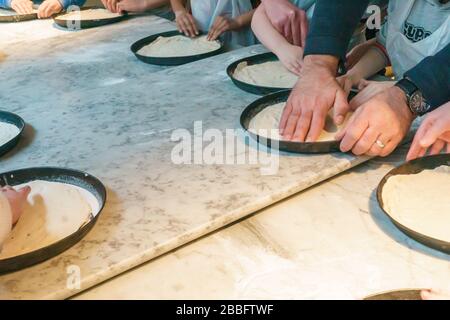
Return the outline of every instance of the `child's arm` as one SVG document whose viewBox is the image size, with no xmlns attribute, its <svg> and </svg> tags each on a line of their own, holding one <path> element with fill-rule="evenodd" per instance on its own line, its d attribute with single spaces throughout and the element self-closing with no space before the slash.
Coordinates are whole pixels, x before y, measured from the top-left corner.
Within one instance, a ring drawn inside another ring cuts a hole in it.
<svg viewBox="0 0 450 320">
<path fill-rule="evenodd" d="M 72 5 L 77 6 L 81 8 L 87 0 L 46 0 L 39 6 L 38 13 L 38 17 L 42 19 L 43 18 L 47 18 L 55 14 L 60 12 L 64 9 L 66 9 Z M 112 12 L 117 12 L 116 7 L 116 0 L 111 0 L 115 2 L 113 6 L 115 10 L 111 9 Z"/>
<path fill-rule="evenodd" d="M 1 247 L 3 243 L 7 238 L 9 233 L 11 232 L 12 226 L 12 213 L 8 200 L 4 194 L 0 190 L 0 253 L 1 251 Z"/>
<path fill-rule="evenodd" d="M 301 47 L 291 45 L 273 26 L 267 15 L 263 5 L 261 5 L 255 11 L 252 22 L 252 29 L 256 36 L 263 45 L 277 56 L 287 69 L 296 74 L 300 73 L 301 66 L 302 62 L 303 50 Z"/>
<path fill-rule="evenodd" d="M 361 80 L 366 79 L 374 75 L 388 65 L 389 65 L 389 61 L 387 56 L 385 52 L 377 44 L 373 44 L 367 51 L 356 64 L 353 68 L 352 68 L 343 76 L 338 79 L 342 86 L 346 92 L 350 92 L 351 89 L 359 84 Z"/>
<path fill-rule="evenodd" d="M 0 187 L 0 249 L 3 242 L 4 242 L 11 230 L 13 225 L 18 221 L 21 215 L 28 196 L 31 190 L 30 187 L 25 187 L 17 191 L 13 188 L 9 186 L 4 187 Z"/>
<path fill-rule="evenodd" d="M 179 31 L 183 33 L 187 36 L 194 37 L 198 35 L 199 33 L 197 26 L 193 17 L 186 9 L 186 0 L 170 0 L 171 5 L 174 13 L 176 17 L 176 21 Z"/>
<path fill-rule="evenodd" d="M 228 31 L 233 31 L 250 26 L 252 19 L 255 10 L 252 10 L 244 14 L 235 18 L 229 18 L 222 16 L 218 16 L 215 20 L 213 24 L 208 33 L 208 40 L 212 41 L 217 39 L 220 35 Z"/>
<path fill-rule="evenodd" d="M 160 7 L 170 2 L 168 1 L 170 0 L 121 0 L 117 5 L 119 13 L 120 12 L 145 12 L 145 11 Z"/>
</svg>

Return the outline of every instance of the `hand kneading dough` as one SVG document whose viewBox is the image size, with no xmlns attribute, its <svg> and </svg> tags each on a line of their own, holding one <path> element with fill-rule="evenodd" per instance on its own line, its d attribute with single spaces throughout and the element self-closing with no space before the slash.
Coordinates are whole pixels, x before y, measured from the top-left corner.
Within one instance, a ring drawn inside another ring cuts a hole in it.
<svg viewBox="0 0 450 320">
<path fill-rule="evenodd" d="M 285 102 L 266 107 L 249 122 L 249 131 L 255 134 L 274 140 L 284 140 L 279 134 L 278 129 L 282 113 L 286 104 Z M 349 112 L 343 124 L 339 126 L 335 125 L 332 118 L 332 109 L 327 117 L 325 127 L 321 134 L 316 142 L 335 141 L 335 136 L 338 131 L 346 125 L 351 115 Z"/>
<path fill-rule="evenodd" d="M 16 187 L 16 189 L 27 185 L 31 187 L 31 191 L 23 213 L 18 222 L 14 227 L 8 239 L 6 240 L 0 253 L 0 259 L 2 259 L 27 253 L 52 244 L 72 234 L 99 212 L 99 204 L 96 198 L 91 193 L 84 189 L 72 185 L 54 182 L 36 180 Z"/>
<path fill-rule="evenodd" d="M 59 18 L 57 19 L 64 20 L 93 20 L 106 19 L 115 18 L 123 15 L 119 13 L 113 13 L 105 9 L 87 9 L 89 10 L 73 11 L 68 13 L 57 17 Z"/>
<path fill-rule="evenodd" d="M 401 175 L 392 176 L 387 181 L 383 189 L 382 196 L 385 209 L 390 215 L 394 219 L 404 226 L 412 230 L 439 240 L 450 242 L 450 166 L 442 166 L 432 170 L 425 170 L 417 174 Z"/>
<path fill-rule="evenodd" d="M 181 35 L 170 37 L 160 37 L 148 45 L 141 48 L 137 53 L 143 56 L 156 57 L 176 57 L 198 55 L 214 51 L 220 49 L 221 45 L 219 41 L 208 41 L 206 36 L 202 36 L 195 38 L 191 38 Z"/>
<path fill-rule="evenodd" d="M 298 76 L 286 69 L 280 61 L 272 61 L 259 64 L 249 65 L 245 62 L 240 63 L 237 67 L 234 73 L 234 77 L 238 80 L 246 83 L 263 87 L 280 88 L 293 88 L 298 80 Z"/>
<path fill-rule="evenodd" d="M 0 122 L 0 146 L 7 143 L 8 142 L 16 136 L 21 131 L 16 126 L 5 122 Z"/>
</svg>

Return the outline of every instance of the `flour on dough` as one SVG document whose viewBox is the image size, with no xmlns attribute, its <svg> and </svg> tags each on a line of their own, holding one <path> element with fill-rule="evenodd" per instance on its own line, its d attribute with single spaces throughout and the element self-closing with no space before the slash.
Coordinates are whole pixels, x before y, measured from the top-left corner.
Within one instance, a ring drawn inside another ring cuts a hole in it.
<svg viewBox="0 0 450 320">
<path fill-rule="evenodd" d="M 137 53 L 143 56 L 156 57 L 174 57 L 198 55 L 214 51 L 220 49 L 221 45 L 219 41 L 208 41 L 206 36 L 202 36 L 195 38 L 191 38 L 180 35 L 170 37 L 159 37 L 151 43 L 141 48 Z"/>
<path fill-rule="evenodd" d="M 20 131 L 18 127 L 9 123 L 4 122 L 0 122 L 0 146 L 4 145 L 12 139 L 19 134 Z"/>
<path fill-rule="evenodd" d="M 247 62 L 243 62 L 238 65 L 234 73 L 234 77 L 238 80 L 246 83 L 263 87 L 282 88 L 293 88 L 297 81 L 298 77 L 285 68 L 280 61 L 270 61 L 265 63 L 250 65 Z"/>
<path fill-rule="evenodd" d="M 2 251 L 0 253 L 0 259 L 2 259 L 23 254 L 45 247 L 58 241 L 72 234 L 99 212 L 100 207 L 98 202 L 94 195 L 82 188 L 73 185 L 46 181 L 37 180 L 18 186 L 14 186 L 17 190 L 24 186 L 31 186 L 31 191 L 23 213 L 18 222 L 13 229 L 8 239 L 4 242 Z"/>
<path fill-rule="evenodd" d="M 100 9 L 92 9 L 77 11 L 73 11 L 63 15 L 59 16 L 58 15 L 58 19 L 63 20 L 92 20 L 107 19 L 114 18 L 122 16 L 122 14 L 118 13 L 113 13 L 108 10 L 99 8 Z"/>
<path fill-rule="evenodd" d="M 286 104 L 285 102 L 269 106 L 264 109 L 252 118 L 249 124 L 249 131 L 255 134 L 274 140 L 283 140 L 279 133 L 278 129 L 282 113 Z M 335 141 L 335 136 L 340 129 L 344 127 L 352 114 L 348 114 L 343 124 L 339 126 L 335 125 L 332 118 L 332 112 L 331 110 L 327 117 L 325 127 L 318 139 L 317 142 L 330 141 Z"/>
<path fill-rule="evenodd" d="M 394 219 L 404 226 L 410 229 L 433 238 L 445 241 L 450 242 L 450 166 L 442 166 L 432 170 L 424 170 L 418 174 L 400 175 L 396 175 L 389 178 L 383 188 L 382 196 L 385 209 L 391 216 Z"/>
</svg>

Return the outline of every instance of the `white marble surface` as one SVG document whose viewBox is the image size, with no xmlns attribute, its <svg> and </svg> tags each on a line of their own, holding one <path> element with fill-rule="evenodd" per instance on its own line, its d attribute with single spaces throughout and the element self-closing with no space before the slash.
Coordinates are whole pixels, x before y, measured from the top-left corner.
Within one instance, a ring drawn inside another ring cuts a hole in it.
<svg viewBox="0 0 450 320">
<path fill-rule="evenodd" d="M 101 179 L 108 188 L 108 199 L 106 207 L 96 226 L 85 239 L 71 249 L 51 260 L 28 269 L 0 277 L 0 298 L 64 298 L 86 289 L 293 194 L 362 162 L 367 159 L 340 154 L 319 155 L 315 156 L 281 155 L 278 174 L 271 176 L 261 176 L 261 165 L 224 165 L 218 164 L 176 165 L 171 160 L 171 152 L 177 143 L 170 140 L 173 129 L 185 129 L 192 133 L 194 121 L 202 120 L 204 129 L 213 128 L 222 131 L 239 127 L 238 119 L 245 106 L 257 98 L 236 88 L 226 76 L 225 69 L 232 62 L 239 58 L 264 51 L 262 47 L 251 47 L 183 66 L 152 72 L 138 72 L 148 66 L 131 59 L 118 59 L 106 56 L 105 47 L 129 56 L 128 45 L 141 36 L 134 36 L 141 25 L 133 20 L 121 22 L 124 38 L 116 38 L 118 47 L 111 46 L 109 36 L 98 42 L 94 34 L 86 33 L 87 46 L 83 45 L 84 38 L 80 38 L 77 45 L 64 50 L 68 42 L 59 37 L 52 38 L 53 46 L 39 49 L 39 61 L 45 52 L 54 58 L 45 60 L 45 78 L 37 72 L 42 65 L 18 59 L 32 51 L 22 43 L 13 44 L 13 62 L 6 60 L 3 76 L 9 80 L 0 83 L 1 108 L 21 115 L 29 125 L 19 147 L 1 160 L 2 171 L 31 166 L 59 166 L 85 170 Z M 81 269 L 81 288 L 67 288 L 67 268 L 75 265 Z M 102 79 L 110 71 L 116 78 L 123 74 L 126 81 L 98 85 L 98 75 Z M 86 50 L 86 57 L 102 57 L 98 68 L 91 62 L 84 68 L 85 61 L 73 53 Z M 70 75 L 61 77 L 59 69 L 68 59 L 72 65 Z M 109 58 L 116 61 L 105 73 Z M 110 33 L 98 28 L 99 37 Z M 23 69 L 19 76 L 13 65 Z M 127 70 L 132 69 L 137 71 L 127 77 Z M 244 145 L 241 136 L 237 144 Z M 240 152 L 232 152 L 232 159 Z M 87 82 L 92 82 L 93 88 L 88 87 Z"/>
<path fill-rule="evenodd" d="M 136 41 L 152 34 L 175 30 L 176 28 L 173 22 L 154 16 L 133 16 L 124 21 L 100 27 L 75 31 L 69 31 L 58 27 L 49 20 L 37 20 L 14 24 L 0 25 L 0 69 L 4 79 L 9 81 L 2 81 L 0 93 L 12 96 L 35 93 L 35 99 L 45 96 L 57 97 L 59 93 L 72 92 L 109 86 L 113 84 L 123 84 L 132 79 L 141 78 L 165 68 L 164 67 L 145 64 L 139 61 L 130 50 L 130 45 Z M 11 75 L 14 80 L 7 79 L 6 75 Z M 11 38 L 7 35 L 11 31 Z"/>
<path fill-rule="evenodd" d="M 366 296 L 385 291 L 409 288 L 431 288 L 450 289 L 450 256 L 427 248 L 402 234 L 379 209 L 375 196 L 375 189 L 383 176 L 394 166 L 402 162 L 406 153 L 404 148 L 387 159 L 373 160 L 264 210 L 238 223 L 207 236 L 74 297 L 78 299 L 361 299 Z"/>
</svg>

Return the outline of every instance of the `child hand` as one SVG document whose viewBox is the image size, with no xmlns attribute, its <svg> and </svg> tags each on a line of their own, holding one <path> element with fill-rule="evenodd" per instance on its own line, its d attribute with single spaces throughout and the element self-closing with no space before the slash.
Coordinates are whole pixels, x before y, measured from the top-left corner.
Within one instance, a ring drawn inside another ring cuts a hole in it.
<svg viewBox="0 0 450 320">
<path fill-rule="evenodd" d="M 348 95 L 349 95 L 351 90 L 354 86 L 358 85 L 359 81 L 355 76 L 350 73 L 348 73 L 344 75 L 337 78 L 337 80 L 338 82 L 346 93 Z"/>
<path fill-rule="evenodd" d="M 39 7 L 38 12 L 38 16 L 40 19 L 45 18 L 47 18 L 53 15 L 53 14 L 61 12 L 63 8 L 61 4 L 58 0 L 45 0 Z"/>
<path fill-rule="evenodd" d="M 450 300 L 450 292 L 445 293 L 440 291 L 432 290 L 422 290 L 421 292 L 421 296 L 422 300 Z"/>
<path fill-rule="evenodd" d="M 408 161 L 424 156 L 428 150 L 430 155 L 438 154 L 446 148 L 446 152 L 450 154 L 450 102 L 447 103 L 428 114 L 425 119 L 421 124 L 415 136 L 407 156 Z"/>
<path fill-rule="evenodd" d="M 179 11 L 175 12 L 176 17 L 176 21 L 178 29 L 180 32 L 185 34 L 186 36 L 193 37 L 197 36 L 199 33 L 197 26 L 193 17 L 193 16 L 183 9 L 182 11 Z"/>
<path fill-rule="evenodd" d="M 101 0 L 101 1 L 106 9 L 113 13 L 115 13 L 119 12 L 118 7 L 118 1 L 116 0 Z"/>
<path fill-rule="evenodd" d="M 282 49 L 278 52 L 276 54 L 284 66 L 291 72 L 299 76 L 302 66 L 303 62 L 302 58 L 303 56 L 303 48 L 289 44 L 289 45 Z"/>
<path fill-rule="evenodd" d="M 210 30 L 209 31 L 207 38 L 209 41 L 213 41 L 217 39 L 220 35 L 226 32 L 231 30 L 235 30 L 240 28 L 240 25 L 237 19 L 228 18 L 223 16 L 218 16 L 215 20 Z"/>
<path fill-rule="evenodd" d="M 365 103 L 378 94 L 382 92 L 395 85 L 395 81 L 370 81 L 363 79 L 357 83 L 359 92 L 350 102 L 350 109 L 355 110 L 360 106 Z"/>
<path fill-rule="evenodd" d="M 33 13 L 33 5 L 32 1 L 28 0 L 12 0 L 11 3 L 11 7 L 16 13 L 21 14 L 28 14 Z"/>
<path fill-rule="evenodd" d="M 0 188 L 0 190 L 8 200 L 11 209 L 12 215 L 12 221 L 13 225 L 18 221 L 21 215 L 28 196 L 31 190 L 30 187 L 25 187 L 17 191 L 8 185 L 4 187 Z"/>
</svg>

